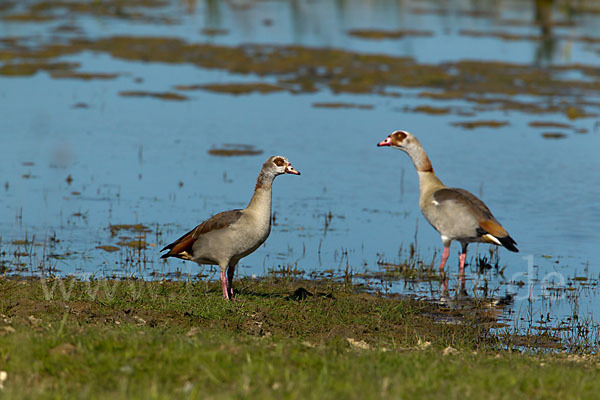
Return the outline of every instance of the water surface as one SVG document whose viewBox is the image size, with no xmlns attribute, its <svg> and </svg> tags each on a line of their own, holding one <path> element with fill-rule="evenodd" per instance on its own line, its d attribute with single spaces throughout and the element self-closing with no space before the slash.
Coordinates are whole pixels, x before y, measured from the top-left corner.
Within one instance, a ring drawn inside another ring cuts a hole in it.
<svg viewBox="0 0 600 400">
<path fill-rule="evenodd" d="M 378 2 L 183 1 L 122 9 L 120 13 L 59 8 L 32 12 L 34 1 L 0 10 L 3 67 L 40 61 L 40 56 L 26 55 L 59 43 L 70 49 L 41 59 L 45 63 L 76 63 L 58 74 L 47 66 L 31 73 L 3 73 L 0 78 L 2 156 L 1 161 L 0 233 L 6 272 L 36 275 L 42 273 L 158 277 L 178 272 L 216 277 L 215 270 L 176 260 L 159 261 L 159 249 L 210 216 L 225 209 L 246 207 L 261 165 L 269 155 L 284 154 L 303 175 L 278 177 L 273 190 L 274 227 L 267 243 L 241 262 L 239 274 L 261 276 L 271 271 L 289 267 L 308 272 L 382 272 L 382 264 L 404 262 L 412 244 L 421 260 L 438 265 L 441 249 L 440 238 L 419 213 L 417 174 L 405 153 L 375 145 L 394 130 L 405 129 L 418 136 L 445 184 L 466 188 L 483 199 L 519 244 L 520 254 L 499 250 L 499 267 L 478 273 L 475 258 L 488 255 L 488 245 L 470 245 L 467 290 L 471 296 L 481 296 L 483 284 L 493 296 L 515 295 L 508 317 L 514 323 L 550 313 L 558 323 L 572 317 L 598 319 L 597 285 L 600 271 L 595 255 L 600 239 L 599 117 L 600 110 L 598 10 L 536 9 L 530 1 L 448 2 Z M 241 67 L 207 66 L 189 51 L 183 54 L 151 52 L 140 58 L 134 50 L 116 51 L 122 37 L 176 39 L 187 44 L 215 46 L 217 52 L 250 53 L 269 45 L 273 54 L 284 54 L 294 46 L 341 50 L 340 60 L 352 53 L 382 55 L 381 72 L 400 64 L 388 78 L 414 74 L 401 83 L 359 81 L 355 86 L 335 76 L 338 70 L 333 55 L 313 67 L 311 57 L 292 59 L 290 70 L 282 71 L 282 65 Z M 235 95 L 205 90 L 177 90 L 175 86 L 257 82 L 279 85 L 284 91 Z M 440 295 L 439 281 L 399 279 L 379 289 L 437 299 Z M 208 153 L 227 144 L 244 144 L 263 151 L 260 155 L 221 158 Z M 376 39 L 348 34 L 357 29 L 373 33 L 404 32 L 398 39 Z M 455 288 L 459 247 L 454 243 L 447 269 Z M 184 99 L 122 96 L 121 92 L 172 93 Z M 468 130 L 461 122 L 499 121 L 501 126 L 478 126 Z M 144 224 L 144 230 L 110 230 L 109 225 Z M 70 77 L 75 72 L 113 76 Z M 457 89 L 443 75 L 456 74 Z M 115 46 L 100 48 L 96 41 L 103 39 Z M 317 83 L 308 91 L 302 79 Z M 517 89 L 503 90 L 503 81 Z"/>
</svg>

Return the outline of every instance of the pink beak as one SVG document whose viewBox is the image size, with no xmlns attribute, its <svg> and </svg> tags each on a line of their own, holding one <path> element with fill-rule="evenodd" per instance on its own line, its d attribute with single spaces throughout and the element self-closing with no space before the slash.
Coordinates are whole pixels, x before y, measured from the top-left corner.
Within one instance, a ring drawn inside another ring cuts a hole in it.
<svg viewBox="0 0 600 400">
<path fill-rule="evenodd" d="M 387 137 L 387 138 L 380 142 L 379 142 L 377 146 L 379 147 L 386 146 L 391 146 L 391 141 L 390 137 Z"/>
<path fill-rule="evenodd" d="M 293 168 L 291 164 L 288 164 L 285 169 L 285 173 L 297 175 L 301 175 L 301 173 Z"/>
</svg>

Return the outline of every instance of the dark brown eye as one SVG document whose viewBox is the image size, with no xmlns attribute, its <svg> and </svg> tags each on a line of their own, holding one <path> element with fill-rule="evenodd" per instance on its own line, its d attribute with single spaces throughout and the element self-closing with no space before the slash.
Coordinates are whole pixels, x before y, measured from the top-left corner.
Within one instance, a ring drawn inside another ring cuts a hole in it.
<svg viewBox="0 0 600 400">
<path fill-rule="evenodd" d="M 396 131 L 398 132 L 394 132 L 393 136 L 396 142 L 402 142 L 407 136 L 405 132 L 401 131 Z"/>
<path fill-rule="evenodd" d="M 284 165 L 285 164 L 284 160 L 280 157 L 278 157 L 273 160 L 274 164 L 280 167 Z"/>
</svg>

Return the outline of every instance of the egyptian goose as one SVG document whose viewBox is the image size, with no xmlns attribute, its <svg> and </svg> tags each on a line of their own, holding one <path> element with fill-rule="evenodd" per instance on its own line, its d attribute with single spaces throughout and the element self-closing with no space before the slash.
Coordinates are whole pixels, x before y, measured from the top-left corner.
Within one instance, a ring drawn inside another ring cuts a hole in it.
<svg viewBox="0 0 600 400">
<path fill-rule="evenodd" d="M 440 234 L 444 248 L 439 269 L 443 275 L 445 264 L 449 256 L 450 243 L 454 240 L 459 241 L 462 246 L 462 251 L 459 257 L 459 276 L 464 280 L 464 268 L 468 243 L 481 242 L 503 246 L 512 252 L 518 252 L 516 243 L 502 226 L 494 217 L 489 209 L 481 200 L 471 193 L 463 189 L 446 187 L 435 174 L 431 163 L 420 143 L 415 136 L 405 131 L 395 131 L 377 145 L 388 146 L 400 149 L 410 156 L 417 171 L 419 179 L 420 192 L 419 205 L 424 216 L 428 221 Z"/>
<path fill-rule="evenodd" d="M 276 176 L 283 174 L 301 175 L 284 156 L 271 156 L 263 165 L 258 177 L 253 196 L 246 208 L 227 211 L 217 214 L 202 223 L 172 243 L 164 247 L 161 251 L 170 250 L 160 258 L 176 257 L 181 259 L 194 261 L 199 264 L 207 264 L 218 265 L 221 271 L 220 277 L 224 299 L 233 299 L 233 291 L 232 284 L 235 268 L 240 259 L 254 252 L 269 236 L 271 224 L 272 183 Z"/>
</svg>

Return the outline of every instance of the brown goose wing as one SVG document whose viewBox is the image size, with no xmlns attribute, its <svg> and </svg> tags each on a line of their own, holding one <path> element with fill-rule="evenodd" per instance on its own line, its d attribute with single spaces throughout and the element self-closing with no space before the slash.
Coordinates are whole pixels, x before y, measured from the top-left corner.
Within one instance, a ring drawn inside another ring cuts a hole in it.
<svg viewBox="0 0 600 400">
<path fill-rule="evenodd" d="M 463 189 L 453 188 L 444 188 L 438 190 L 433 193 L 433 200 L 439 203 L 450 201 L 459 204 L 469 210 L 470 213 L 479 221 L 490 219 L 495 219 L 487 206 L 473 194 Z"/>
<path fill-rule="evenodd" d="M 194 243 L 200 235 L 213 231 L 227 228 L 239 220 L 242 214 L 241 210 L 237 209 L 219 213 L 205 221 L 172 243 L 164 247 L 161 251 L 169 249 L 169 252 L 162 255 L 161 258 L 174 257 L 187 258 L 191 258 L 192 247 Z"/>
<path fill-rule="evenodd" d="M 467 208 L 476 220 L 480 228 L 477 232 L 482 239 L 488 238 L 487 242 L 497 244 L 501 244 L 508 249 L 515 252 L 519 250 L 515 247 L 516 243 L 509 235 L 502 225 L 498 222 L 484 202 L 468 191 L 460 188 L 444 188 L 437 191 L 433 194 L 433 199 L 439 203 L 446 201 L 453 201 Z M 490 235 L 494 237 L 490 239 L 487 235 Z M 495 238 L 497 241 L 492 240 Z"/>
<path fill-rule="evenodd" d="M 487 233 L 499 238 L 508 236 L 508 232 L 500 224 L 495 218 L 487 206 L 478 198 L 467 190 L 456 188 L 455 190 L 467 199 L 471 206 L 471 210 L 477 219 L 481 228 Z"/>
</svg>

